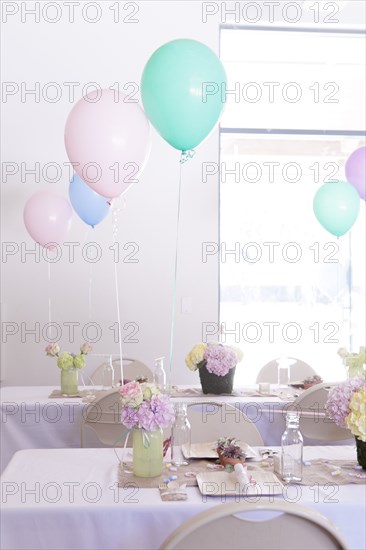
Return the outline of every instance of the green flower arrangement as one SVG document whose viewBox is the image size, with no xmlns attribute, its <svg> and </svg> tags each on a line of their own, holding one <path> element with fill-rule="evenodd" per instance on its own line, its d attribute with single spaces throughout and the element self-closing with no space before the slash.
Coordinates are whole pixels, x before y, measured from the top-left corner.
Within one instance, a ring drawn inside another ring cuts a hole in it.
<svg viewBox="0 0 366 550">
<path fill-rule="evenodd" d="M 363 367 L 366 363 L 366 350 L 365 345 L 359 348 L 359 353 L 350 353 L 346 348 L 340 348 L 337 353 L 342 359 L 344 364 L 348 369 L 349 376 L 366 376 L 366 371 Z"/>
<path fill-rule="evenodd" d="M 53 343 L 46 346 L 45 350 L 47 356 L 52 357 L 58 357 L 57 361 L 57 365 L 59 369 L 65 370 L 69 370 L 72 368 L 81 369 L 86 365 L 86 361 L 84 356 L 88 354 L 92 349 L 92 345 L 86 342 L 80 346 L 80 353 L 76 355 L 65 351 L 60 353 L 60 347 L 57 343 Z"/>
</svg>

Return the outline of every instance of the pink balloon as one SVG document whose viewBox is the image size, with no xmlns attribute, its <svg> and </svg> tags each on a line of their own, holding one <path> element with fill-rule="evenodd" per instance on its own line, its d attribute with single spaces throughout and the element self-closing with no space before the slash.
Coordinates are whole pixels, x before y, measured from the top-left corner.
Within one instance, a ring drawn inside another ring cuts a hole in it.
<svg viewBox="0 0 366 550">
<path fill-rule="evenodd" d="M 366 147 L 360 147 L 353 152 L 350 156 L 346 162 L 345 166 L 346 180 L 350 183 L 355 187 L 359 194 L 362 199 L 366 200 Z"/>
<path fill-rule="evenodd" d="M 91 188 L 99 194 L 108 198 L 118 197 L 137 181 L 138 174 L 142 172 L 150 151 L 150 125 L 141 107 L 136 103 L 129 103 L 125 95 L 112 90 L 104 89 L 88 94 L 78 101 L 69 114 L 65 129 L 65 145 L 70 162 L 75 163 L 74 169 L 83 181 Z"/>
<path fill-rule="evenodd" d="M 71 224 L 72 210 L 70 203 L 66 199 L 48 191 L 40 191 L 29 198 L 25 206 L 23 216 L 25 225 L 28 232 L 33 239 L 41 245 L 47 248 L 54 248 L 48 243 L 53 243 L 62 244 L 64 241 Z"/>
</svg>

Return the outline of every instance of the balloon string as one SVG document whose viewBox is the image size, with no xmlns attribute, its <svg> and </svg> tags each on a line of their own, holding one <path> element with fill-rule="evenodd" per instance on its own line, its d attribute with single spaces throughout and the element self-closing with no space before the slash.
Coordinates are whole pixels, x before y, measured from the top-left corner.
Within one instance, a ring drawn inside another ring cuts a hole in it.
<svg viewBox="0 0 366 550">
<path fill-rule="evenodd" d="M 51 290 L 51 263 L 49 260 L 47 263 L 48 283 L 48 317 L 49 329 L 51 329 L 52 315 L 52 311 Z M 47 330 L 48 336 L 50 339 L 50 335 L 48 331 Z"/>
<path fill-rule="evenodd" d="M 115 284 L 116 300 L 117 312 L 118 334 L 119 347 L 120 363 L 120 368 L 121 384 L 123 385 L 124 381 L 123 366 L 122 339 L 121 330 L 121 324 L 119 303 L 119 295 L 118 276 L 117 263 L 118 262 L 114 261 L 114 274 Z M 115 250 L 115 245 L 117 241 L 118 225 L 118 214 L 119 208 L 113 208 L 112 216 L 113 232 L 112 230 L 113 240 L 113 250 Z M 117 260 L 119 255 L 117 253 Z"/>
<path fill-rule="evenodd" d="M 352 268 L 352 260 L 351 262 L 352 254 L 352 248 L 351 246 L 352 242 L 351 233 L 350 231 L 348 235 L 349 239 L 349 275 L 348 279 L 349 291 L 349 348 L 351 353 L 353 350 L 353 344 L 352 323 L 352 275 L 353 277 Z"/>
<path fill-rule="evenodd" d="M 92 321 L 92 300 L 93 278 L 93 262 L 89 262 L 89 275 L 88 296 L 88 307 L 89 321 Z M 86 232 L 84 241 L 87 245 L 88 244 L 88 240 L 91 228 L 88 225 L 88 228 Z"/>
<path fill-rule="evenodd" d="M 173 285 L 172 306 L 171 327 L 170 350 L 169 374 L 168 393 L 171 394 L 172 378 L 172 364 L 174 341 L 175 318 L 176 304 L 177 278 L 178 256 L 179 230 L 180 213 L 181 205 L 181 192 L 182 170 L 182 164 L 187 160 L 188 160 L 185 156 L 186 151 L 182 151 L 181 156 L 179 168 L 178 200 L 177 211 L 176 235 L 175 250 L 175 257 L 174 274 Z"/>
<path fill-rule="evenodd" d="M 93 277 L 93 262 L 90 262 L 89 269 L 89 286 L 88 299 L 89 319 L 90 323 L 92 320 L 92 297 Z"/>
</svg>

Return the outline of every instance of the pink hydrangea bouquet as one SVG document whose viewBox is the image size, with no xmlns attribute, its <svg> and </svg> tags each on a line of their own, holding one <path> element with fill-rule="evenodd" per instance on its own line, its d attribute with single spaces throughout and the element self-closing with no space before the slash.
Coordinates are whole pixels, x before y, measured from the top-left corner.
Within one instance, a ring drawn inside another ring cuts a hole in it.
<svg viewBox="0 0 366 550">
<path fill-rule="evenodd" d="M 140 383 L 133 381 L 121 386 L 120 391 L 122 405 L 121 420 L 123 425 L 130 429 L 137 428 L 142 428 L 150 432 L 169 427 L 173 423 L 175 418 L 174 409 L 167 394 L 162 394 L 157 386 L 151 383 Z"/>
<path fill-rule="evenodd" d="M 85 357 L 92 349 L 91 343 L 86 342 L 80 346 L 80 353 L 76 354 L 67 352 L 60 352 L 60 347 L 58 343 L 52 343 L 47 345 L 45 349 L 47 356 L 52 357 L 57 357 L 57 365 L 60 369 L 67 370 L 73 368 L 80 369 L 84 367 L 86 363 Z"/>
<path fill-rule="evenodd" d="M 361 441 L 366 442 L 366 380 L 362 377 L 354 377 L 336 386 L 331 389 L 325 406 L 329 417 L 339 426 L 349 428 L 352 434 Z"/>
<path fill-rule="evenodd" d="M 218 376 L 224 376 L 242 360 L 243 355 L 240 349 L 214 342 L 205 344 L 203 343 L 196 344 L 188 354 L 185 359 L 186 364 L 190 370 L 194 371 L 202 367 L 206 367 L 207 371 Z"/>
</svg>

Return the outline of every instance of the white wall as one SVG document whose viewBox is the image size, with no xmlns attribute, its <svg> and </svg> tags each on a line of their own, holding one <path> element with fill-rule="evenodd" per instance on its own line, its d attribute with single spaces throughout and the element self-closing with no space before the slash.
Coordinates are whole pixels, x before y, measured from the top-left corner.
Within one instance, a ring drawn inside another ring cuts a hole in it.
<svg viewBox="0 0 366 550">
<path fill-rule="evenodd" d="M 75 8 L 75 23 L 69 23 L 69 12 L 64 2 L 58 2 L 62 19 L 56 23 L 48 23 L 42 15 L 38 23 L 32 15 L 20 12 L 22 7 L 32 8 L 37 2 L 2 2 L 2 79 L 30 89 L 39 81 L 41 90 L 49 82 L 58 82 L 63 92 L 61 100 L 54 104 L 28 95 L 23 103 L 19 92 L 2 103 L 2 162 L 24 163 L 28 167 L 55 162 L 61 166 L 68 161 L 63 142 L 64 123 L 73 103 L 68 102 L 68 89 L 63 82 L 80 82 L 75 99 L 80 99 L 82 85 L 94 81 L 104 87 L 131 82 L 139 83 L 142 71 L 149 57 L 158 47 L 172 39 L 185 37 L 200 40 L 218 52 L 220 23 L 225 21 L 220 12 L 202 22 L 202 2 L 138 2 L 137 23 L 114 23 L 111 8 L 116 2 L 99 2 L 103 17 L 94 25 L 82 19 L 81 8 L 89 2 L 82 1 Z M 48 321 L 48 300 L 50 295 L 52 317 L 63 329 L 60 341 L 63 348 L 75 352 L 83 339 L 81 328 L 90 321 L 100 324 L 103 338 L 93 347 L 96 353 L 119 352 L 110 327 L 117 321 L 113 258 L 109 246 L 112 240 L 112 223 L 111 216 L 94 230 L 87 231 L 87 227 L 75 214 L 69 240 L 83 244 L 92 241 L 98 242 L 102 249 L 102 258 L 92 269 L 77 250 L 75 263 L 69 261 L 66 248 L 61 261 L 51 265 L 51 285 L 48 293 L 48 263 L 42 259 L 38 264 L 31 255 L 22 260 L 20 252 L 2 259 L 2 382 L 8 385 L 57 384 L 59 375 L 55 363 L 44 355 L 45 340 L 23 332 L 40 322 L 41 329 Z M 118 238 L 122 245 L 131 242 L 138 244 L 137 263 L 118 263 L 121 323 L 134 323 L 138 326 L 137 343 L 123 343 L 123 355 L 134 356 L 151 365 L 155 357 L 164 355 L 169 358 L 179 163 L 179 152 L 172 148 L 153 130 L 153 142 L 150 158 L 139 182 L 125 194 L 125 204 L 120 213 Z M 195 382 L 199 378 L 185 367 L 184 356 L 193 344 L 201 339 L 202 322 L 218 322 L 218 263 L 201 261 L 202 242 L 218 241 L 218 180 L 205 184 L 201 177 L 202 163 L 218 161 L 218 134 L 216 130 L 197 150 L 196 157 L 183 166 L 181 230 L 180 234 L 177 298 L 172 383 Z M 19 173 L 2 182 L 2 242 L 32 249 L 36 246 L 24 227 L 22 215 L 25 201 L 38 190 L 48 189 L 68 197 L 68 171 L 64 168 L 62 178 L 56 183 L 38 182 L 29 174 L 23 183 Z M 181 314 L 181 297 L 191 297 L 192 313 Z M 65 323 L 79 323 L 72 345 Z M 10 4 L 18 7 L 20 11 L 7 17 L 4 10 L 11 11 Z M 11 322 L 19 332 L 7 336 L 4 331 L 10 327 Z M 92 279 L 92 311 L 89 315 L 89 285 Z M 121 2 L 121 20 L 130 13 Z M 51 8 L 45 17 L 54 18 L 56 12 Z M 89 369 L 98 362 L 90 359 Z M 352 21 L 361 23 L 357 14 Z M 95 17 L 92 8 L 88 17 Z"/>
<path fill-rule="evenodd" d="M 64 122 L 71 108 L 64 82 L 97 82 L 103 87 L 140 81 L 142 70 L 150 55 L 161 45 L 175 38 L 187 37 L 200 40 L 218 52 L 219 34 L 218 23 L 202 24 L 201 5 L 195 2 L 139 2 L 138 24 L 113 23 L 112 2 L 102 2 L 103 16 L 97 24 L 86 23 L 75 10 L 75 24 L 69 24 L 66 10 L 61 20 L 53 25 L 43 20 L 36 24 L 30 15 L 23 24 L 20 15 L 9 17 L 3 28 L 4 53 L 3 82 L 26 83 L 28 89 L 40 82 L 41 89 L 48 82 L 57 82 L 64 92 L 61 102 L 53 103 L 42 100 L 38 103 L 29 95 L 23 104 L 19 93 L 3 103 L 3 126 L 7 134 L 3 144 L 3 161 L 28 164 L 56 162 L 61 166 L 68 161 L 63 142 Z M 120 212 L 118 238 L 121 243 L 138 243 L 137 263 L 118 263 L 121 323 L 131 322 L 138 326 L 137 343 L 123 343 L 123 354 L 136 357 L 152 366 L 155 357 L 164 355 L 169 358 L 179 167 L 179 152 L 171 147 L 154 130 L 150 158 L 139 182 L 125 194 L 125 205 Z M 217 132 L 198 148 L 195 158 L 183 166 L 181 222 L 174 355 L 173 382 L 197 381 L 197 377 L 185 368 L 184 357 L 192 344 L 201 339 L 201 321 L 218 321 L 218 267 L 201 262 L 201 241 L 218 241 L 218 183 L 202 184 L 201 165 L 203 161 L 216 161 L 218 153 L 218 137 Z M 90 321 L 99 323 L 103 337 L 94 347 L 95 353 L 120 352 L 109 327 L 117 321 L 113 255 L 108 248 L 112 241 L 112 215 L 89 233 L 85 224 L 74 214 L 69 240 L 81 243 L 74 263 L 70 263 L 66 248 L 61 261 L 51 265 L 51 318 L 62 327 L 61 347 L 75 352 L 83 340 L 81 328 Z M 2 382 L 8 385 L 57 384 L 59 373 L 54 360 L 45 357 L 44 349 L 46 342 L 22 331 L 21 325 L 31 328 L 37 322 L 43 327 L 48 321 L 48 263 L 42 259 L 38 264 L 32 255 L 23 260 L 18 253 L 3 259 L 2 308 L 4 328 L 15 322 L 20 331 L 11 336 L 3 333 L 2 356 Z M 36 182 L 30 174 L 22 184 L 19 173 L 2 185 L 2 241 L 33 249 L 35 245 L 24 227 L 22 216 L 25 202 L 37 190 L 48 189 L 68 197 L 68 173 L 66 168 L 59 183 Z M 79 249 L 91 240 L 100 243 L 103 255 L 99 262 L 92 266 L 92 315 L 89 319 L 89 301 L 90 264 L 83 259 Z M 181 314 L 181 296 L 192 297 L 192 314 Z M 75 342 L 71 345 L 66 322 L 77 322 L 81 325 L 75 329 Z M 123 258 L 134 249 L 130 247 L 121 253 Z M 76 101 L 81 97 L 81 85 L 77 90 Z M 131 333 L 132 327 L 126 327 L 124 337 Z M 91 367 L 98 362 L 90 358 Z M 121 17 L 130 12 L 121 12 Z"/>
</svg>

